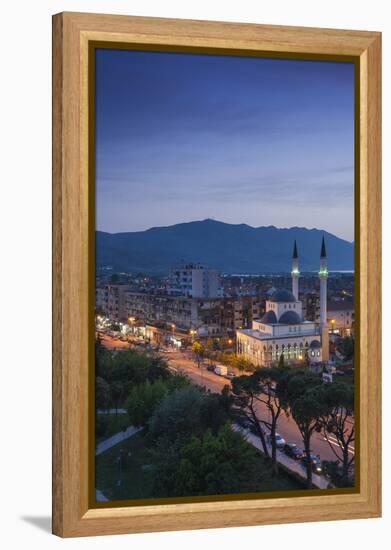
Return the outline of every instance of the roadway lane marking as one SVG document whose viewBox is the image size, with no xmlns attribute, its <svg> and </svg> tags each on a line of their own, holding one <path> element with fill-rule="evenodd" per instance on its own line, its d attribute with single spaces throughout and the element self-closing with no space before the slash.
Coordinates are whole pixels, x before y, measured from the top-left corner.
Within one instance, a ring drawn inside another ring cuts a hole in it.
<svg viewBox="0 0 391 550">
<path fill-rule="evenodd" d="M 330 443 L 335 446 L 341 447 L 340 446 L 338 443 L 338 440 L 332 436 L 329 436 Z M 355 450 L 353 449 L 355 448 L 350 445 L 348 447 L 348 451 L 350 454 L 354 454 Z M 322 438 L 327 442 L 327 438 L 326 437 Z"/>
</svg>

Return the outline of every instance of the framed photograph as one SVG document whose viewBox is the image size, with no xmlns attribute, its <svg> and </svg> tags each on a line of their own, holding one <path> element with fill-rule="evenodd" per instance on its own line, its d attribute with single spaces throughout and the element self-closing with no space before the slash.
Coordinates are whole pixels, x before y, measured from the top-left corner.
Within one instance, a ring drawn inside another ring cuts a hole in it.
<svg viewBox="0 0 391 550">
<path fill-rule="evenodd" d="M 380 431 L 381 299 L 381 126 L 380 122 L 381 34 L 376 32 L 288 27 L 73 13 L 61 13 L 53 19 L 53 532 L 62 537 L 375 517 L 381 515 Z"/>
</svg>

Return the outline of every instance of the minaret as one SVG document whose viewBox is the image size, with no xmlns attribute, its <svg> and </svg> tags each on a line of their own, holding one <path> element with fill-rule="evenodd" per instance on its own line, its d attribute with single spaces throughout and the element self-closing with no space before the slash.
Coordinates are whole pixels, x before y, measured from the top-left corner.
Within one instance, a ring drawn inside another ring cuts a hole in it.
<svg viewBox="0 0 391 550">
<path fill-rule="evenodd" d="M 298 256 L 296 240 L 295 239 L 294 244 L 292 258 L 292 269 L 291 273 L 292 279 L 292 292 L 297 302 L 299 299 L 299 276 L 300 276 L 298 264 Z"/>
<path fill-rule="evenodd" d="M 327 321 L 327 281 L 328 275 L 326 250 L 324 237 L 323 236 L 322 241 L 320 257 L 320 268 L 319 272 L 320 286 L 320 328 L 322 347 L 322 361 L 329 361 L 329 329 Z"/>
</svg>

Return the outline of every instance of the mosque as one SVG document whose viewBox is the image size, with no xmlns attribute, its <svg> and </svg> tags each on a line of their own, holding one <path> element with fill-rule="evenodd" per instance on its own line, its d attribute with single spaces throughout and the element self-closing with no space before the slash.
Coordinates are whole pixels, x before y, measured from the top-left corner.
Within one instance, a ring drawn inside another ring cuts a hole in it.
<svg viewBox="0 0 391 550">
<path fill-rule="evenodd" d="M 237 349 L 237 354 L 257 366 L 268 366 L 279 361 L 282 353 L 285 363 L 305 361 L 309 359 L 311 363 L 327 362 L 329 358 L 329 328 L 327 322 L 327 280 L 328 274 L 325 242 L 323 237 L 321 246 L 319 275 L 320 283 L 320 319 L 318 323 L 303 319 L 302 303 L 299 299 L 299 261 L 296 240 L 294 243 L 292 259 L 292 291 L 281 289 L 276 290 L 266 301 L 266 312 L 261 318 L 253 321 L 251 329 L 241 329 L 236 331 Z"/>
</svg>

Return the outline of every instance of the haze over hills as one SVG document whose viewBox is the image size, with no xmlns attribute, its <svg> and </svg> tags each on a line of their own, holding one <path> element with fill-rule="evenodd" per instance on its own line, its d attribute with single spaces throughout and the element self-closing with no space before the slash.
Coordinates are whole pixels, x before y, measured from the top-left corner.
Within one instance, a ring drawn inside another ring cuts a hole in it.
<svg viewBox="0 0 391 550">
<path fill-rule="evenodd" d="M 255 228 L 245 224 L 234 225 L 209 219 L 163 227 L 155 227 L 144 231 L 113 234 L 96 230 L 96 267 L 111 266 L 116 271 L 159 273 L 167 272 L 182 262 L 199 262 L 227 273 L 255 274 L 269 272 L 289 272 L 293 242 L 296 238 L 299 252 L 300 271 L 311 271 L 319 269 L 319 259 L 322 235 L 325 235 L 329 270 L 354 270 L 354 244 L 322 230 L 296 227 L 288 228 L 277 228 L 273 226 Z"/>
</svg>

